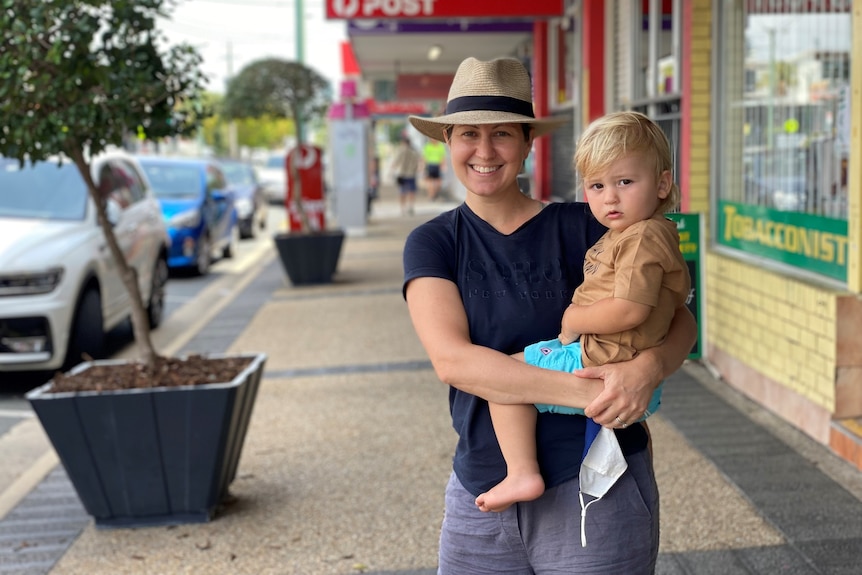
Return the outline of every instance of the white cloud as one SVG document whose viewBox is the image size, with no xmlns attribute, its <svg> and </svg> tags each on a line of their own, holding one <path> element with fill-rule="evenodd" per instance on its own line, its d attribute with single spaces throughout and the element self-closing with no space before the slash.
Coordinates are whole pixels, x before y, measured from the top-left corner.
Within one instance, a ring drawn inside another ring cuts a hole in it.
<svg viewBox="0 0 862 575">
<path fill-rule="evenodd" d="M 162 21 L 160 27 L 171 44 L 186 42 L 196 47 L 203 57 L 202 68 L 209 79 L 208 90 L 224 93 L 226 81 L 230 73 L 236 74 L 246 65 L 258 59 L 273 56 L 295 61 L 297 54 L 295 18 L 296 1 L 303 1 L 304 23 L 304 62 L 329 79 L 336 94 L 338 89 L 338 81 L 342 78 L 340 43 L 346 39 L 346 21 L 326 20 L 324 0 L 183 0 L 171 11 L 170 20 Z"/>
</svg>

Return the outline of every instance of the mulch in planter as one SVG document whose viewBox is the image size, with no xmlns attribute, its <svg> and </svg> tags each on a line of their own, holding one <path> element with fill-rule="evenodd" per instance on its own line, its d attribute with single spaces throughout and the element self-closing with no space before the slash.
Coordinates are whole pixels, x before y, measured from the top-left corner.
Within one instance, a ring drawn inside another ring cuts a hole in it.
<svg viewBox="0 0 862 575">
<path fill-rule="evenodd" d="M 230 382 L 250 364 L 253 358 L 241 357 L 212 358 L 201 355 L 191 355 L 185 358 L 159 357 L 151 367 L 141 362 L 134 362 L 105 365 L 93 365 L 78 373 L 59 373 L 54 376 L 49 392 L 108 391 L 143 388 L 170 387 Z"/>
</svg>

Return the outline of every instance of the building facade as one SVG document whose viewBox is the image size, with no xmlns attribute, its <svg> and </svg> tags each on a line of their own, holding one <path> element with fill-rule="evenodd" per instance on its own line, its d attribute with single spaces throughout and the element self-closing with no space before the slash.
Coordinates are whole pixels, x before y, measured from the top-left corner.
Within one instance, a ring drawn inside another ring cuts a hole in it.
<svg viewBox="0 0 862 575">
<path fill-rule="evenodd" d="M 566 117 L 566 126 L 535 144 L 532 194 L 547 200 L 579 200 L 572 162 L 575 141 L 585 125 L 606 112 L 626 109 L 642 111 L 657 121 L 672 141 L 677 177 L 683 196 L 679 211 L 700 215 L 700 277 L 695 278 L 701 300 L 699 357 L 726 383 L 862 469 L 862 261 L 862 55 L 862 27 L 862 2 L 849 0 L 564 0 L 549 14 L 530 19 L 533 33 L 515 38 L 504 54 L 522 59 L 533 73 L 536 114 Z M 461 24 L 484 21 L 473 16 L 461 18 Z M 455 46 L 459 37 L 453 35 L 443 49 Z"/>
</svg>

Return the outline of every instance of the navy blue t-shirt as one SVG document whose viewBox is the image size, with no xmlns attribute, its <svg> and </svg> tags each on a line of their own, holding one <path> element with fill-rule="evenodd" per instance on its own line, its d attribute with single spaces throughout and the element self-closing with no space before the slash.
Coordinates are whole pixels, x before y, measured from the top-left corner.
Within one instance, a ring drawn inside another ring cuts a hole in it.
<svg viewBox="0 0 862 575">
<path fill-rule="evenodd" d="M 529 344 L 555 338 L 559 333 L 561 320 L 577 286 L 583 281 L 583 264 L 586 251 L 606 230 L 592 215 L 585 203 L 550 203 L 536 216 L 509 235 L 502 234 L 476 215 L 464 204 L 421 225 L 408 236 L 404 251 L 404 290 L 411 280 L 421 277 L 436 277 L 450 280 L 458 286 L 469 323 L 471 342 L 509 354 L 521 351 Z M 449 398 L 453 425 L 459 437 L 453 462 L 454 471 L 465 488 L 475 495 L 485 492 L 505 478 L 506 468 L 491 422 L 487 402 L 452 387 Z M 585 421 L 583 416 L 539 413 L 537 427 L 538 460 L 547 488 L 577 477 L 583 450 Z M 616 431 L 624 453 L 630 454 L 645 448 L 647 439 L 642 425 Z"/>
</svg>

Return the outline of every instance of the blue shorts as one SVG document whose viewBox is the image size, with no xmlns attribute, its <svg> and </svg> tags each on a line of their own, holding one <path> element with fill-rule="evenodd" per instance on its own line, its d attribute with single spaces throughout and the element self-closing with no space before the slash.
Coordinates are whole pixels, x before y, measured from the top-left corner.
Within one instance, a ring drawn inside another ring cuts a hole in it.
<svg viewBox="0 0 862 575">
<path fill-rule="evenodd" d="M 583 367 L 580 342 L 576 342 L 563 346 L 558 339 L 555 339 L 536 343 L 524 348 L 525 361 L 529 364 L 548 369 L 559 371 L 572 372 Z M 575 415 L 584 415 L 584 409 L 563 406 L 540 404 L 536 404 L 537 409 L 542 412 Z M 654 392 L 647 409 L 647 413 L 643 419 L 656 412 L 660 407 L 663 381 Z"/>
</svg>

